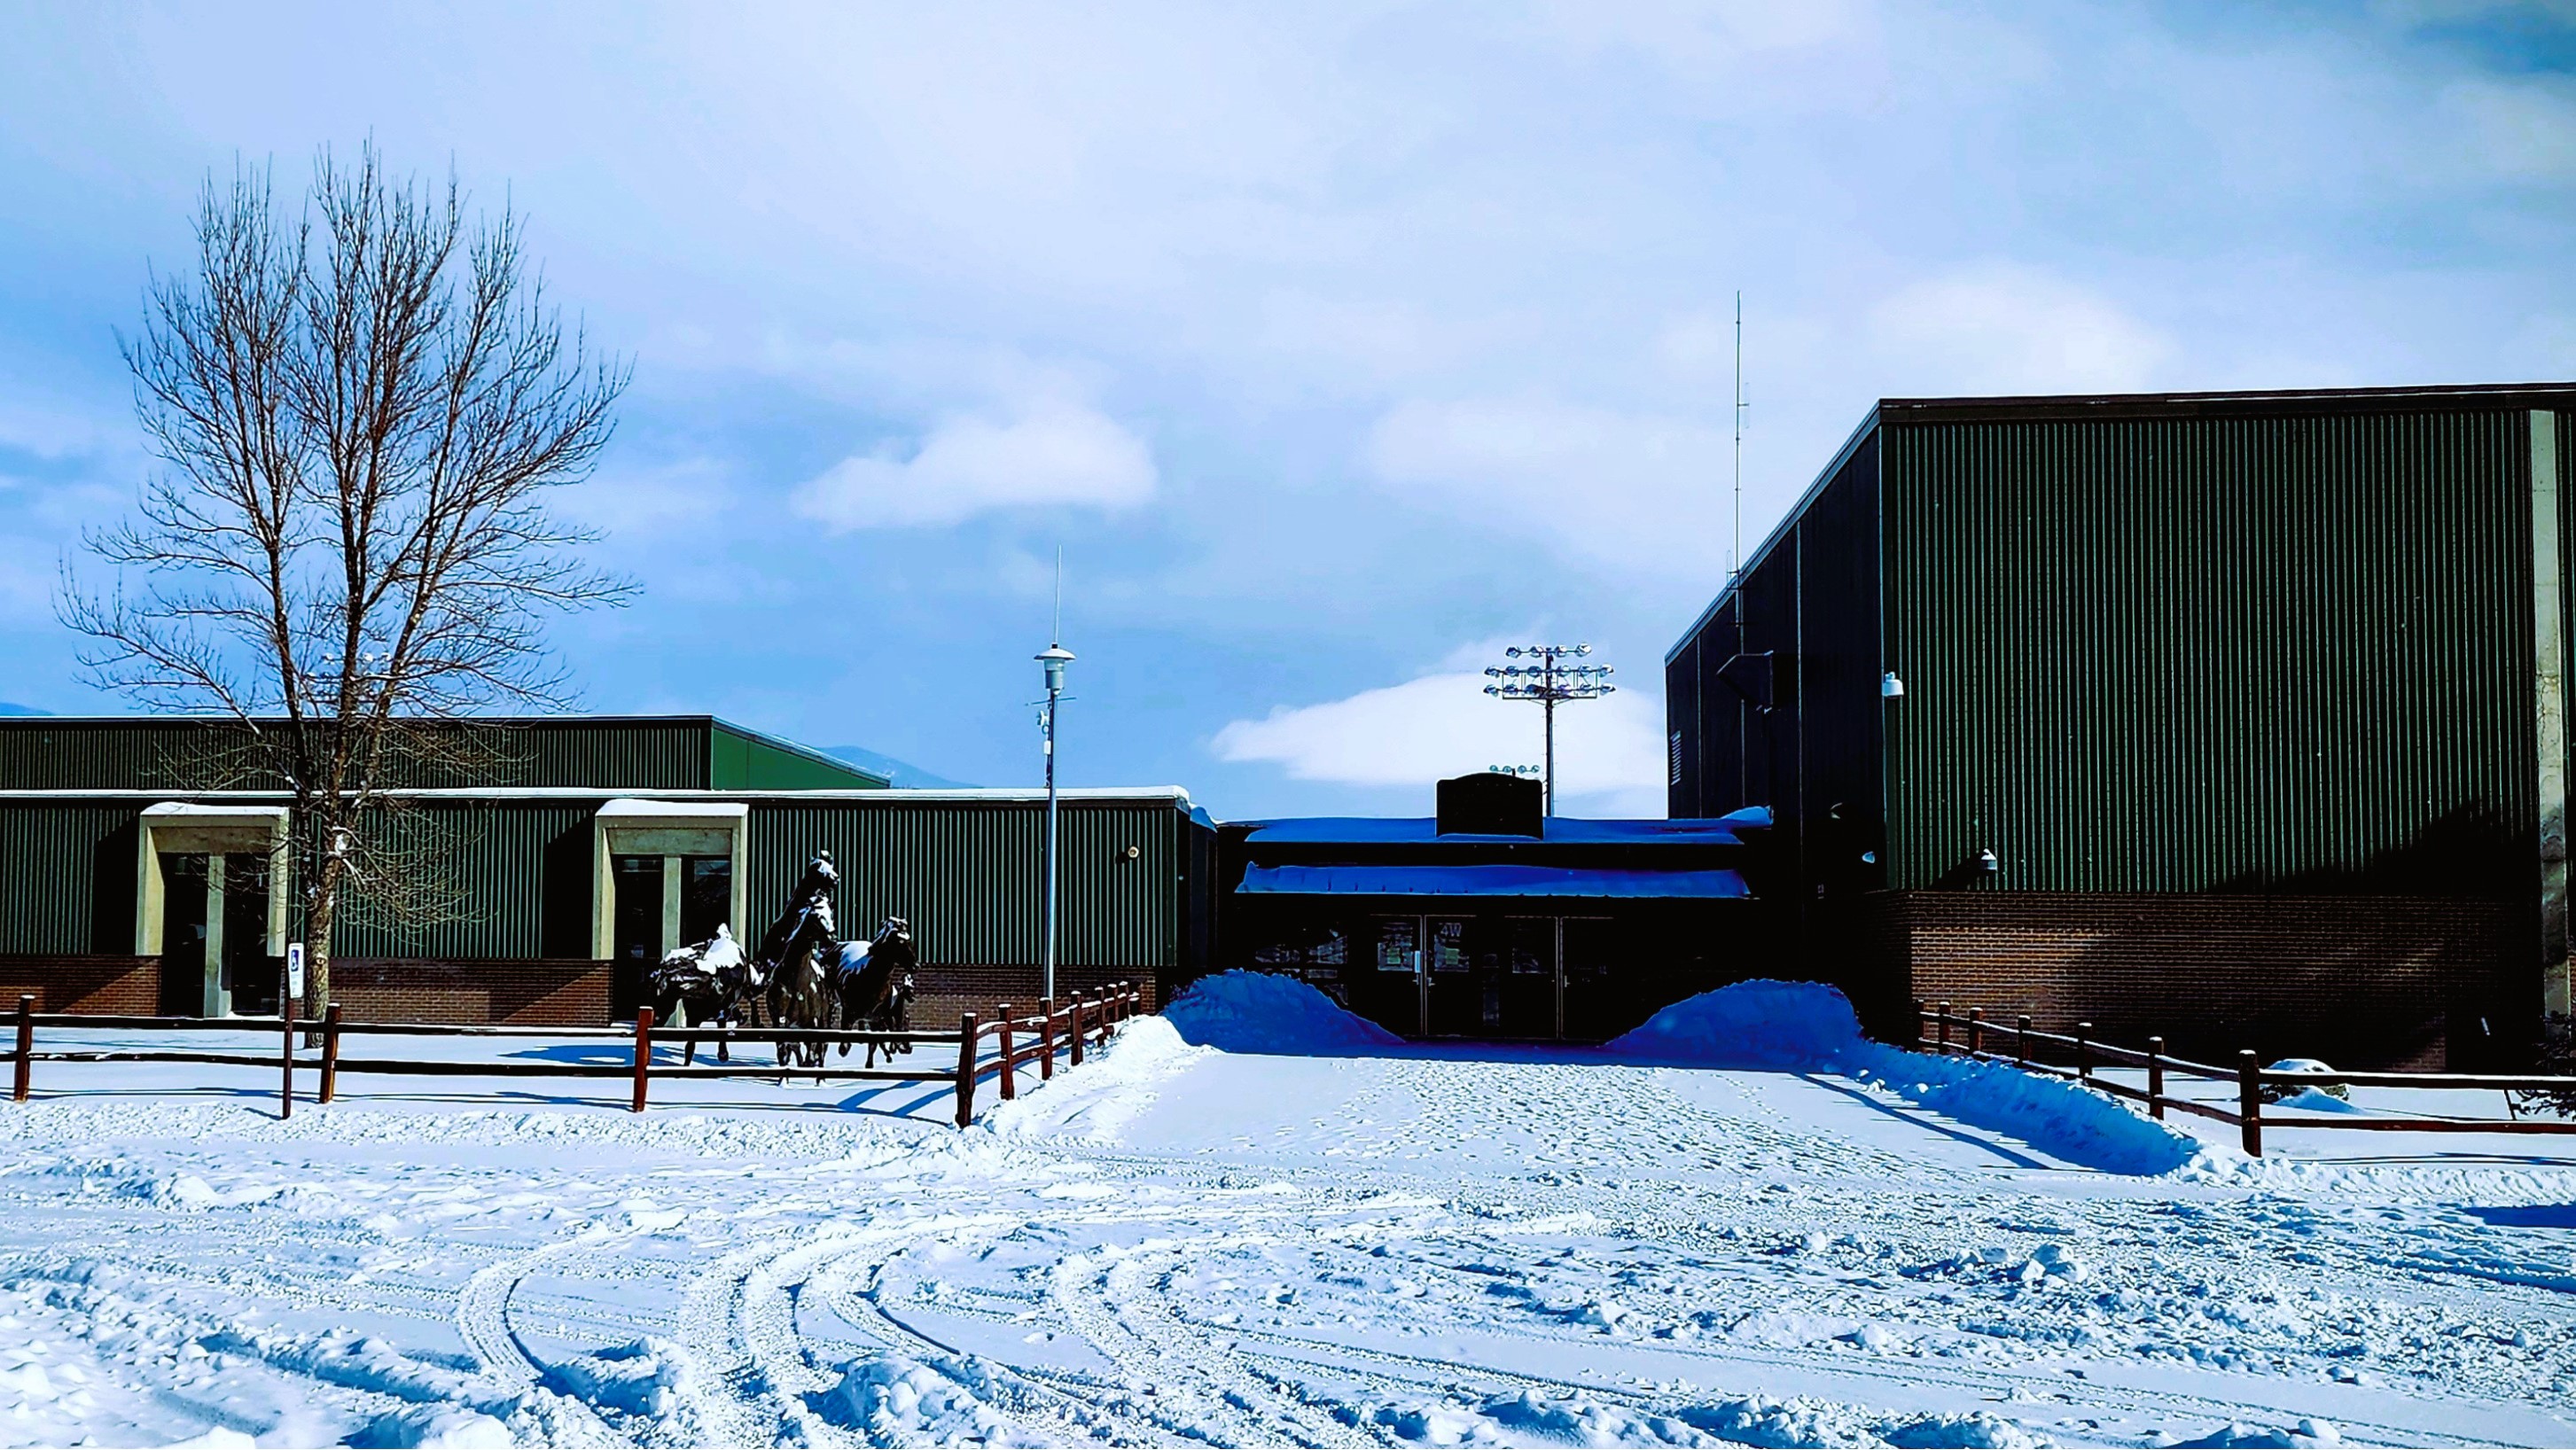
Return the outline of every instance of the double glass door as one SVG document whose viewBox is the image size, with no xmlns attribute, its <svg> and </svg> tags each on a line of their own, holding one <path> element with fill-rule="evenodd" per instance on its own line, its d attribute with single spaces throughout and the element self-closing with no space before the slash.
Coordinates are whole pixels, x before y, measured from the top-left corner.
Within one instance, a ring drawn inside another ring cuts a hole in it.
<svg viewBox="0 0 2576 1450">
<path fill-rule="evenodd" d="M 618 855 L 612 858 L 612 1015 L 618 1020 L 631 1020 L 645 999 L 645 975 L 672 949 L 710 940 L 719 924 L 728 924 L 732 879 L 730 858 L 722 856 Z M 738 940 L 747 934 L 743 923 L 730 923 Z"/>
<path fill-rule="evenodd" d="M 271 1015 L 278 1010 L 283 967 L 280 959 L 268 953 L 271 859 L 260 853 L 214 854 L 163 851 L 159 856 L 163 890 L 163 939 L 160 1011 L 169 1016 Z"/>
<path fill-rule="evenodd" d="M 1410 1036 L 1497 1039 L 1559 1039 L 1567 1036 L 1564 931 L 1574 923 L 1554 916 L 1384 916 L 1373 921 L 1373 968 L 1357 1010 Z"/>
</svg>

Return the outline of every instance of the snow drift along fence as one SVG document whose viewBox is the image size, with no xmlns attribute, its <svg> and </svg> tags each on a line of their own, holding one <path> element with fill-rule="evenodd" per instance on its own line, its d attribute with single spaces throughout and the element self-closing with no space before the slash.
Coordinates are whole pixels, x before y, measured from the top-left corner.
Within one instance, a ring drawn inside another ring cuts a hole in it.
<svg viewBox="0 0 2576 1450">
<path fill-rule="evenodd" d="M 278 1069 L 280 1117 L 292 1117 L 296 1071 L 317 1073 L 315 1100 L 332 1104 L 340 1075 L 626 1078 L 632 1082 L 631 1111 L 646 1111 L 652 1080 L 768 1077 L 953 1084 L 958 1127 L 972 1123 L 979 1077 L 997 1071 L 1002 1099 L 1017 1097 L 1016 1068 L 1035 1061 L 1042 1079 L 1052 1078 L 1059 1055 L 1080 1066 L 1088 1043 L 1106 1044 L 1117 1027 L 1141 1008 L 1140 989 L 1123 981 L 1092 995 L 1042 1002 L 1034 1015 L 1014 1018 L 1005 1003 L 988 1024 L 965 1012 L 956 1032 L 894 1031 L 710 1026 L 656 1027 L 651 1007 L 640 1008 L 634 1028 L 561 1028 L 349 1021 L 335 1002 L 319 1022 L 298 1019 L 289 1000 L 280 1016 L 219 1018 L 36 1013 L 32 994 L 19 997 L 11 1062 L 13 1102 L 30 1099 L 33 1063 L 171 1063 Z M 955 1046 L 955 1067 L 805 1068 L 747 1062 L 655 1065 L 656 1040 L 726 1044 L 765 1042 L 894 1047 Z M 355 1036 L 631 1041 L 631 1061 L 624 1063 L 350 1057 L 342 1053 L 343 1038 Z M 36 1049 L 37 1031 L 275 1032 L 280 1040 L 277 1055 L 167 1048 Z M 987 1060 L 979 1049 L 986 1038 L 997 1038 L 998 1054 Z M 318 1037 L 318 1049 L 298 1047 L 307 1036 Z M 1015 1029 L 1031 1033 L 1015 1047 Z"/>
<path fill-rule="evenodd" d="M 2233 1070 L 2165 1054 L 2162 1036 L 2150 1036 L 2144 1052 L 2095 1040 L 2089 1022 L 2079 1022 L 2073 1035 L 2038 1031 L 2023 1014 L 2009 1030 L 1986 1020 L 1982 1008 L 1954 1014 L 1951 1002 L 1917 1002 L 1918 1046 L 2061 1078 L 2144 1105 L 2156 1120 L 2175 1110 L 2239 1126 L 2245 1153 L 2260 1158 L 2265 1124 L 2283 1128 L 2393 1131 L 2576 1134 L 2576 1120 L 2336 1116 L 2265 1119 L 2264 1088 L 2298 1089 L 2333 1084 L 2390 1088 L 2498 1090 L 2507 1093 L 2576 1092 L 2576 1076 L 2268 1070 L 2252 1049 L 2239 1050 Z M 2237 1106 L 2232 1110 L 2166 1093 L 2167 1074 L 2237 1084 Z M 2144 1068 L 2145 1089 L 2095 1075 L 2101 1065 Z M 2001 1038 L 2010 1051 L 1993 1046 Z"/>
</svg>

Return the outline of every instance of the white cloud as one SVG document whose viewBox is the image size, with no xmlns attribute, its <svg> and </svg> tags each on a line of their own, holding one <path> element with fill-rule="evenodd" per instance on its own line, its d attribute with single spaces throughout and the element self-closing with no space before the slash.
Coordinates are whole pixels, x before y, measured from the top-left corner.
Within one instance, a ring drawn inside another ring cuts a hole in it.
<svg viewBox="0 0 2576 1450">
<path fill-rule="evenodd" d="M 839 533 L 865 528 L 951 524 L 987 510 L 1026 506 L 1069 505 L 1115 510 L 1142 503 L 1153 495 L 1158 475 L 1148 448 L 1134 435 L 1094 408 L 1047 400 L 1002 423 L 976 416 L 953 416 L 936 427 L 908 460 L 886 452 L 849 457 L 796 491 L 796 511 Z"/>
<path fill-rule="evenodd" d="M 1882 301 L 1868 317 L 1866 333 L 1886 372 L 1881 392 L 1890 396 L 2115 391 L 2147 389 L 2175 350 L 2172 340 L 2099 294 L 2034 268 L 1997 262 L 1955 272 L 1902 288 Z"/>
<path fill-rule="evenodd" d="M 1461 651 L 1433 673 L 1329 702 L 1274 708 L 1265 718 L 1231 722 L 1216 734 L 1211 746 L 1222 761 L 1272 763 L 1297 780 L 1368 786 L 1425 786 L 1438 779 L 1501 765 L 1536 765 L 1544 754 L 1539 707 L 1484 696 L 1485 676 L 1460 661 L 1501 657 L 1496 644 Z M 1652 689 L 1623 689 L 1603 699 L 1560 707 L 1556 722 L 1560 795 L 1566 805 L 1606 814 L 1660 816 L 1665 805 L 1659 707 Z"/>
<path fill-rule="evenodd" d="M 1379 479 L 1474 519 L 1544 538 L 1565 552 L 1625 570 L 1641 567 L 1661 572 L 1703 572 L 1724 562 L 1725 541 L 1718 531 L 1727 485 L 1727 435 L 1717 427 L 1678 417 L 1628 413 L 1537 398 L 1402 403 L 1379 419 L 1365 447 L 1366 462 Z"/>
</svg>

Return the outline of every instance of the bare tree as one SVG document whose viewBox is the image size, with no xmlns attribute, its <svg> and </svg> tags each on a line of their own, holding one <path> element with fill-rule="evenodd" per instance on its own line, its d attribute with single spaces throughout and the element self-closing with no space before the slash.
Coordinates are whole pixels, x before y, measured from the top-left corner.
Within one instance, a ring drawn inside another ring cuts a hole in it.
<svg viewBox="0 0 2576 1450">
<path fill-rule="evenodd" d="M 277 783 L 288 795 L 312 1012 L 329 1000 L 332 922 L 353 885 L 376 908 L 406 898 L 405 832 L 388 825 L 406 779 L 474 734 L 443 724 L 481 711 L 538 712 L 570 704 L 566 678 L 544 648 L 548 614 L 623 601 L 632 586 L 580 564 L 577 549 L 595 537 L 549 517 L 546 491 L 588 476 L 610 435 L 627 368 L 590 354 L 577 324 L 569 335 L 522 256 L 522 224 L 510 211 L 469 221 L 458 186 L 389 178 L 372 145 L 348 168 L 323 152 L 300 216 L 282 217 L 268 177 L 238 168 L 228 191 L 207 180 L 198 217 L 196 275 L 153 277 L 142 336 L 124 343 L 141 425 L 160 463 L 131 519 L 86 539 L 118 576 L 108 594 L 85 591 L 66 569 L 60 612 L 90 640 L 81 660 L 93 679 L 154 707 L 230 718 L 241 741 L 235 777 Z"/>
</svg>

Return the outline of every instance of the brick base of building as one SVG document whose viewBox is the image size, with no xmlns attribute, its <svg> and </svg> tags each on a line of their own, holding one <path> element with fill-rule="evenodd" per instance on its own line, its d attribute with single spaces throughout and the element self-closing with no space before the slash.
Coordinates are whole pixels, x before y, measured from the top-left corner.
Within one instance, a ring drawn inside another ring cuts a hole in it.
<svg viewBox="0 0 2576 1450">
<path fill-rule="evenodd" d="M 2524 936 L 2511 905 L 2455 898 L 1997 893 L 1966 891 L 1881 893 L 1855 907 L 1848 985 L 1874 1034 L 1910 1041 L 1913 1002 L 1948 1000 L 1959 1013 L 1982 1007 L 1987 1021 L 2008 1026 L 2023 1013 L 2040 1029 L 2062 1033 L 2087 1020 L 2100 1040 L 2135 1047 L 2160 1034 L 2173 1053 L 2226 1064 L 2243 1048 L 2273 1059 L 2303 1055 L 2361 1069 L 2465 1069 L 2509 1064 L 2524 1052 L 2539 986 L 2530 982 L 2531 1004 L 2518 1004 L 2509 967 Z"/>
<path fill-rule="evenodd" d="M 954 1030 L 962 1013 L 973 1010 L 981 1020 L 990 1020 L 999 1004 L 1010 1004 L 1016 1017 L 1034 1014 L 1040 999 L 1041 969 L 1035 966 L 1005 966 L 925 963 L 915 970 L 916 994 L 911 1021 L 918 1030 Z M 1160 1005 L 1155 968 L 1076 967 L 1059 965 L 1055 976 L 1059 998 L 1100 991 L 1119 981 L 1132 984 L 1143 994 L 1142 1012 L 1157 1011 Z"/>
<path fill-rule="evenodd" d="M 34 995 L 36 1012 L 154 1016 L 159 1011 L 160 961 L 158 957 L 114 955 L 0 955 L 0 1007 L 13 1011 L 22 995 Z"/>
<path fill-rule="evenodd" d="M 454 960 L 335 958 L 330 965 L 331 994 L 349 1020 L 453 1024 L 599 1027 L 610 1025 L 610 962 L 577 959 L 482 959 Z"/>
</svg>

